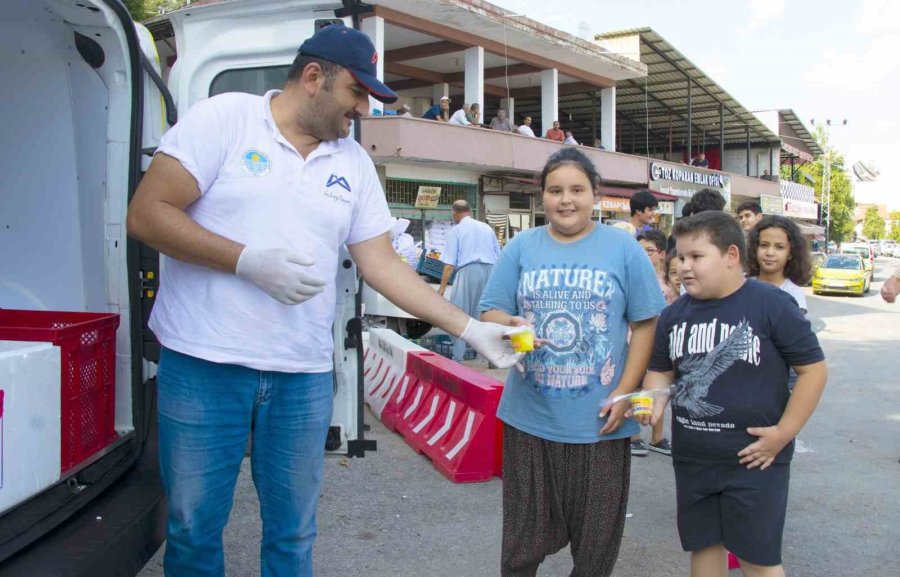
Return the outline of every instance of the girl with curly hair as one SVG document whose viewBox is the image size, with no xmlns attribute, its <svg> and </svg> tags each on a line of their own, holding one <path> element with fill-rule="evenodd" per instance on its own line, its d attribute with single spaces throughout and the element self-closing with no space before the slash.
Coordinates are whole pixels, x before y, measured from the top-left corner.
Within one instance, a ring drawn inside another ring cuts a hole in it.
<svg viewBox="0 0 900 577">
<path fill-rule="evenodd" d="M 804 292 L 801 287 L 809 282 L 811 275 L 811 259 L 809 245 L 796 223 L 782 216 L 767 215 L 751 230 L 748 239 L 748 267 L 751 276 L 776 286 L 794 297 L 803 312 L 807 313 L 807 305 Z"/>
</svg>

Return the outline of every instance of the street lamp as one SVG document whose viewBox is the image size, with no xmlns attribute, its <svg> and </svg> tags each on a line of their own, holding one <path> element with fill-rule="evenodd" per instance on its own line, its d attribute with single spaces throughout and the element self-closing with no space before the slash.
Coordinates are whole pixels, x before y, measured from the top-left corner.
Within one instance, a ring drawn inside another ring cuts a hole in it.
<svg viewBox="0 0 900 577">
<path fill-rule="evenodd" d="M 827 254 L 830 237 L 831 213 L 830 201 L 831 191 L 831 149 L 828 145 L 828 141 L 830 136 L 829 128 L 835 126 L 847 126 L 847 119 L 843 119 L 839 125 L 835 122 L 834 126 L 831 119 L 826 119 L 825 123 L 826 143 L 826 148 L 823 160 L 823 176 L 821 196 L 822 210 L 822 219 L 825 225 L 825 251 Z M 815 119 L 811 119 L 811 123 L 814 127 L 816 123 Z"/>
</svg>

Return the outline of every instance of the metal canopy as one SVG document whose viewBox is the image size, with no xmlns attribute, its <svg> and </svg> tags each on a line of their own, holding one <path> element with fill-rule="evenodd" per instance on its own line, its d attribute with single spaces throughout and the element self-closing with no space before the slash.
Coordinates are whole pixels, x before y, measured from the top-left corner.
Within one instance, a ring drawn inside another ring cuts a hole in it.
<svg viewBox="0 0 900 577">
<path fill-rule="evenodd" d="M 792 109 L 779 109 L 779 114 L 780 136 L 784 142 L 782 148 L 782 157 L 787 158 L 794 156 L 792 148 L 796 148 L 803 152 L 808 151 L 813 157 L 817 157 L 823 154 L 823 151 L 816 140 L 796 114 Z M 789 135 L 784 134 L 785 130 L 780 126 L 785 123 L 793 133 Z"/>
<path fill-rule="evenodd" d="M 683 150 L 687 145 L 687 125 L 689 100 L 692 131 L 691 139 L 694 151 L 701 145 L 718 145 L 720 136 L 720 112 L 724 112 L 724 134 L 726 146 L 746 146 L 748 126 L 751 145 L 777 145 L 781 140 L 755 116 L 650 27 L 599 34 L 596 39 L 601 41 L 631 36 L 639 36 L 641 62 L 649 67 L 646 79 L 631 79 L 618 82 L 616 87 L 617 137 L 616 150 L 638 153 L 668 151 L 670 139 L 673 150 Z M 590 92 L 561 96 L 559 102 L 560 121 L 584 140 L 591 136 L 595 121 L 599 124 L 599 94 Z M 540 115 L 540 99 L 516 99 L 517 114 Z M 692 84 L 689 96 L 688 78 Z"/>
</svg>

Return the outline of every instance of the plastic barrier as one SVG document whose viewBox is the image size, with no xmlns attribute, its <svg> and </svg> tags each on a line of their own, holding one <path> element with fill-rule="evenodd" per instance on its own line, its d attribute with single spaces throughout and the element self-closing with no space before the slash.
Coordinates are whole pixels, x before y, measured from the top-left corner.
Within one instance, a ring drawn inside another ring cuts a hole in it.
<svg viewBox="0 0 900 577">
<path fill-rule="evenodd" d="M 389 429 L 394 430 L 393 424 L 396 419 L 396 403 L 389 403 L 402 386 L 405 390 L 408 381 L 406 374 L 408 353 L 413 352 L 421 352 L 425 349 L 408 341 L 396 333 L 386 329 L 370 329 L 366 334 L 364 360 L 364 399 L 372 411 Z"/>
<path fill-rule="evenodd" d="M 397 401 L 398 413 L 396 429 L 412 447 L 428 456 L 432 461 L 435 468 L 454 482 L 486 481 L 502 473 L 502 425 L 495 417 L 504 384 L 497 380 L 431 352 L 410 352 L 407 365 L 407 374 L 410 378 L 404 398 Z"/>
</svg>

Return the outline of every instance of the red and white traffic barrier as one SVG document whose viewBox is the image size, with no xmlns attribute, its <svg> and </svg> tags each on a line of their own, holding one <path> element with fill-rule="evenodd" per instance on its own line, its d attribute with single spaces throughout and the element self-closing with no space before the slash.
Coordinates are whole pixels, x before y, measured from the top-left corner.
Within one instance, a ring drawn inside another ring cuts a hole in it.
<svg viewBox="0 0 900 577">
<path fill-rule="evenodd" d="M 438 470 L 454 482 L 485 481 L 502 474 L 502 423 L 495 417 L 503 387 L 500 381 L 412 344 L 391 331 L 371 330 L 368 339 L 365 364 L 365 381 L 366 399 L 373 411 L 388 428 L 402 435 L 410 446 L 429 457 Z"/>
<path fill-rule="evenodd" d="M 414 389 L 408 393 L 408 402 L 401 404 L 396 428 L 411 446 L 429 457 L 436 469 L 455 482 L 485 481 L 502 473 L 502 423 L 495 417 L 503 387 L 502 382 L 432 352 L 414 352 L 409 355 L 407 373 L 414 382 Z"/>
<path fill-rule="evenodd" d="M 393 430 L 393 415 L 392 408 L 388 409 L 391 415 L 388 419 L 392 425 L 385 421 L 384 410 L 389 401 L 408 379 L 405 378 L 408 354 L 412 352 L 425 352 L 425 349 L 405 339 L 395 332 L 385 329 L 370 329 L 367 334 L 364 362 L 364 399 L 374 414 Z"/>
</svg>

